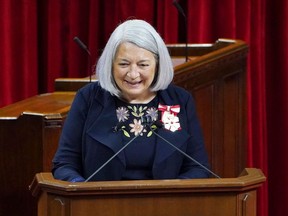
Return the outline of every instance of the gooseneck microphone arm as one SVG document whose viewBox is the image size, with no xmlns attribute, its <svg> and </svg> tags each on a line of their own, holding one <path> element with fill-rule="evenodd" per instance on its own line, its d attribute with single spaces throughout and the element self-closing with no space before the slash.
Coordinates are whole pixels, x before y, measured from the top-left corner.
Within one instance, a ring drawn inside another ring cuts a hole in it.
<svg viewBox="0 0 288 216">
<path fill-rule="evenodd" d="M 173 3 L 173 4 L 177 9 L 180 14 L 184 17 L 185 23 L 185 44 L 186 42 L 185 49 L 185 60 L 187 63 L 188 59 L 188 25 L 187 18 L 183 9 L 180 5 L 177 0 L 174 0 Z"/>
<path fill-rule="evenodd" d="M 216 174 L 205 166 L 203 165 L 199 162 L 173 144 L 160 135 L 156 132 L 155 131 L 156 129 L 161 127 L 163 125 L 158 121 L 152 121 L 151 117 L 149 116 L 142 116 L 141 118 L 141 122 L 145 125 L 149 127 L 152 132 L 158 137 L 164 141 L 178 151 L 192 161 L 198 165 L 202 168 L 207 171 L 215 177 L 218 178 L 222 178 Z M 157 127 L 152 128 L 153 125 Z"/>
<path fill-rule="evenodd" d="M 156 134 L 155 129 L 151 128 L 150 128 L 153 133 L 158 137 L 174 148 L 182 154 L 198 165 L 202 168 L 209 172 L 211 174 L 215 177 L 218 178 L 222 178 L 219 176 L 209 169 L 196 160 L 180 149 L 173 144 L 157 133 Z"/>
<path fill-rule="evenodd" d="M 77 36 L 73 38 L 74 42 L 76 42 L 80 48 L 86 52 L 88 54 L 89 58 L 89 65 L 88 63 L 89 67 L 90 71 L 89 70 L 90 82 L 91 84 L 92 76 L 92 71 L 91 67 L 92 59 L 91 54 L 89 50 L 85 44 L 77 37 Z"/>
</svg>

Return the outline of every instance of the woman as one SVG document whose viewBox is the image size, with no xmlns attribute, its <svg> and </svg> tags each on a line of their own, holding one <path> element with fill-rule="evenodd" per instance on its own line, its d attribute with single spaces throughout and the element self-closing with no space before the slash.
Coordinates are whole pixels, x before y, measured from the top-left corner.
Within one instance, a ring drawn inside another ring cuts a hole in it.
<svg viewBox="0 0 288 216">
<path fill-rule="evenodd" d="M 181 153 L 176 148 L 181 150 L 207 168 L 208 162 L 201 131 L 197 117 L 193 98 L 187 91 L 171 84 L 174 72 L 170 56 L 163 40 L 152 26 L 143 20 L 128 20 L 117 27 L 112 34 L 98 62 L 96 69 L 98 81 L 85 86 L 79 90 L 74 100 L 64 125 L 57 152 L 53 160 L 53 174 L 55 178 L 73 182 L 107 180 L 165 179 L 204 178 L 209 177 L 209 172 L 201 166 Z M 175 148 L 168 144 L 167 141 L 176 146 Z"/>
</svg>

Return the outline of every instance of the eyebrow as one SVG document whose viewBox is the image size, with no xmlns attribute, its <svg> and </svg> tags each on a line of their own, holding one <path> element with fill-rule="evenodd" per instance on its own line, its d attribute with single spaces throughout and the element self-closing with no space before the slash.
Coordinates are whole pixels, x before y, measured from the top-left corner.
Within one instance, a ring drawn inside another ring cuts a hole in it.
<svg viewBox="0 0 288 216">
<path fill-rule="evenodd" d="M 138 61 L 137 62 L 137 63 L 146 62 L 151 62 L 151 60 L 149 59 L 142 59 Z M 115 60 L 121 61 L 125 61 L 130 62 L 127 58 L 123 58 L 119 57 L 121 58 L 116 58 Z"/>
</svg>

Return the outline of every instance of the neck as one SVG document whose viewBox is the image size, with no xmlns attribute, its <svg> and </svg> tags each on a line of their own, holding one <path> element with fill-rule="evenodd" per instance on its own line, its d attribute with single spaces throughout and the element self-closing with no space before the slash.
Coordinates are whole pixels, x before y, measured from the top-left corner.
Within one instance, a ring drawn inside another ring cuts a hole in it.
<svg viewBox="0 0 288 216">
<path fill-rule="evenodd" d="M 144 97 L 134 97 L 136 98 L 130 97 L 124 97 L 121 99 L 131 104 L 146 104 L 153 100 L 155 97 L 157 93 L 155 92 L 150 92 L 152 93 Z"/>
</svg>

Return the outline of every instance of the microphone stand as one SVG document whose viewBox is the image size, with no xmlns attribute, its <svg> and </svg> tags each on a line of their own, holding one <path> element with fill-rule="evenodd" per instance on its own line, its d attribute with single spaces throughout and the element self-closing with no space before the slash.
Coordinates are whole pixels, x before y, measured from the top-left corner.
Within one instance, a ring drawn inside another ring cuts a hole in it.
<svg viewBox="0 0 288 216">
<path fill-rule="evenodd" d="M 75 40 L 73 41 L 77 43 L 79 47 L 87 53 L 89 57 L 88 61 L 89 61 L 88 63 L 90 79 L 89 81 L 91 84 L 92 78 L 92 65 L 91 67 L 92 61 L 92 57 L 90 52 L 86 45 L 76 36 L 72 39 Z"/>
<path fill-rule="evenodd" d="M 185 23 L 185 44 L 186 42 L 185 49 L 185 59 L 186 57 L 185 61 L 188 62 L 188 25 L 187 18 L 183 9 L 180 5 L 177 0 L 174 0 L 173 3 L 173 4 L 177 9 L 180 14 L 184 17 Z"/>
</svg>

